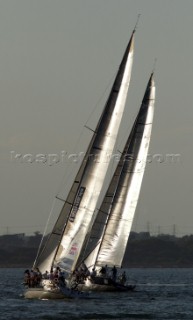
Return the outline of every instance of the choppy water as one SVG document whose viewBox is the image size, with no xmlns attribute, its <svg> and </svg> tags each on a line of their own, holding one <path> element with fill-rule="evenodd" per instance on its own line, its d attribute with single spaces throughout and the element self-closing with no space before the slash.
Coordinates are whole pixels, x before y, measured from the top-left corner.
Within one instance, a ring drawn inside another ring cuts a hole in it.
<svg viewBox="0 0 193 320">
<path fill-rule="evenodd" d="M 178 320 L 188 319 L 193 320 L 193 269 L 128 269 L 127 271 L 130 275 L 130 279 L 137 279 L 137 286 L 136 291 L 127 293 L 101 293 L 89 300 L 54 300 L 56 301 L 25 300 L 22 296 L 22 292 L 23 288 L 21 284 L 23 279 L 23 269 L 0 269 L 0 319 L 15 320 L 62 320 L 67 319 L 71 320 L 75 319 L 80 320 L 84 319 L 91 320 L 106 320 L 111 319 L 118 320 L 127 319 L 132 320 L 136 319 L 145 320 L 151 319 L 155 320 L 159 319 Z"/>
</svg>

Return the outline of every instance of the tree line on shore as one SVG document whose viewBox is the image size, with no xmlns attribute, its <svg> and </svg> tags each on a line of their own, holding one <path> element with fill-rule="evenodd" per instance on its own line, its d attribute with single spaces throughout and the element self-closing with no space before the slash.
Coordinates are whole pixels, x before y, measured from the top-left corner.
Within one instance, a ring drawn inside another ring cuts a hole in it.
<svg viewBox="0 0 193 320">
<path fill-rule="evenodd" d="M 193 235 L 184 236 L 180 238 L 169 235 L 165 235 L 151 236 L 148 232 L 138 233 L 132 232 L 128 243 L 127 248 L 123 262 L 123 267 L 127 268 L 132 267 L 154 267 L 152 268 L 161 267 L 169 268 L 174 267 L 193 267 Z M 39 246 L 42 236 L 38 231 L 33 236 L 26 236 L 25 234 L 7 235 L 0 236 L 0 267 L 16 267 L 27 268 L 32 266 Z"/>
</svg>

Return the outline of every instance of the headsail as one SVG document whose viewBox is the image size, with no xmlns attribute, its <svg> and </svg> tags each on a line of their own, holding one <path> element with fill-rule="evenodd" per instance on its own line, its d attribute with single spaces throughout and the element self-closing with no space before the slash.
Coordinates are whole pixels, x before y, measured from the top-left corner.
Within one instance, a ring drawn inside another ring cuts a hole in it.
<svg viewBox="0 0 193 320">
<path fill-rule="evenodd" d="M 121 266 L 130 232 L 139 195 L 145 168 L 151 133 L 154 110 L 155 92 L 155 86 L 153 78 L 153 74 L 151 74 L 141 106 L 119 162 L 103 201 L 93 226 L 87 251 L 86 265 L 90 268 L 96 265 L 97 266 L 106 265 L 111 266 L 115 265 L 119 267 Z"/>
<path fill-rule="evenodd" d="M 108 167 L 110 158 L 112 154 L 125 105 L 130 81 L 133 58 L 134 34 L 134 30 L 125 52 L 116 77 L 111 91 L 93 137 L 71 189 L 65 201 L 59 217 L 47 242 L 43 249 L 38 256 L 34 265 L 43 272 L 50 269 L 54 260 L 63 268 L 69 272 L 75 268 L 76 262 L 80 254 L 84 240 L 90 226 L 93 222 L 95 218 L 95 208 L 105 177 Z"/>
</svg>

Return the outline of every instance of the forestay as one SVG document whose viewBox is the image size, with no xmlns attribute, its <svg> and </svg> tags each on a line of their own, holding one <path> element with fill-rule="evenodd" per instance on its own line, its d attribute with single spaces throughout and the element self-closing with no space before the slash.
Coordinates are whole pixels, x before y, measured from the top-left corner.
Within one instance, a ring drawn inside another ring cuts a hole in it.
<svg viewBox="0 0 193 320">
<path fill-rule="evenodd" d="M 51 234 L 45 246 L 38 256 L 35 263 L 35 267 L 39 267 L 42 273 L 50 269 L 54 262 L 70 273 L 75 268 L 77 260 L 81 252 L 82 246 L 87 233 L 95 218 L 95 208 L 105 177 L 108 167 L 110 158 L 112 154 L 123 113 L 128 91 L 130 81 L 133 59 L 134 31 L 127 47 L 120 66 L 111 91 L 100 119 L 94 134 L 74 182 Z"/>
</svg>

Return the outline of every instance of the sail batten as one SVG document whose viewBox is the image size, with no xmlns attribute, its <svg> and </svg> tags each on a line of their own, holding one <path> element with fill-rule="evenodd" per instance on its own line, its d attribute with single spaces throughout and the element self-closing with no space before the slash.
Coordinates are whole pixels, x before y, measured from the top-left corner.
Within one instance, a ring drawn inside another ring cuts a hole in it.
<svg viewBox="0 0 193 320">
<path fill-rule="evenodd" d="M 130 81 L 133 59 L 134 31 L 125 52 L 116 77 L 114 82 L 108 99 L 86 153 L 77 175 L 71 189 L 63 206 L 61 212 L 50 236 L 44 248 L 36 260 L 36 266 L 43 272 L 50 269 L 53 263 L 60 265 L 65 270 L 70 272 L 76 267 L 76 263 L 80 255 L 86 237 L 94 221 L 96 214 L 95 208 L 102 188 L 109 164 L 109 160 L 113 152 L 124 109 L 125 105 Z M 58 234 L 57 240 L 55 234 Z"/>
</svg>

